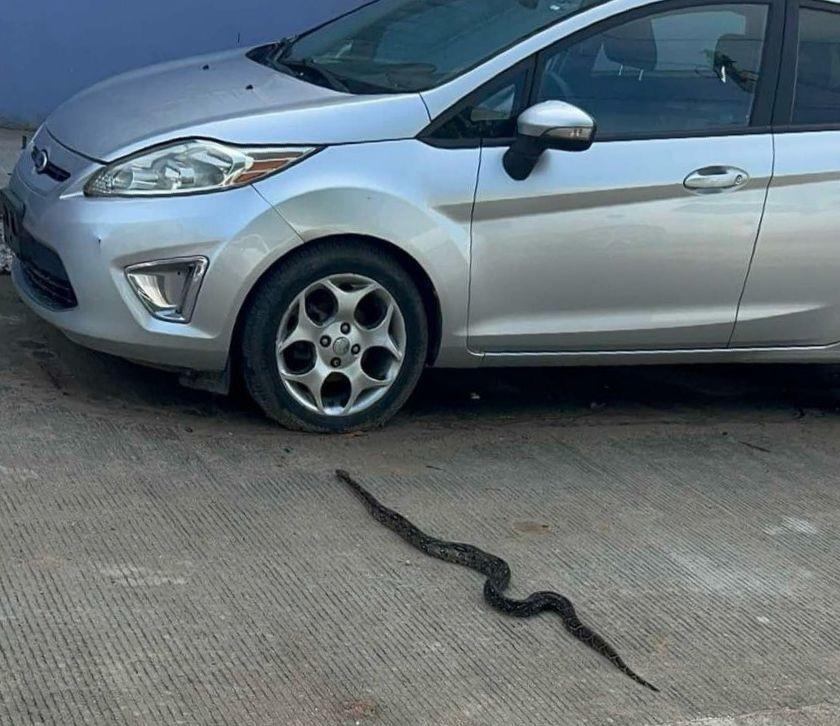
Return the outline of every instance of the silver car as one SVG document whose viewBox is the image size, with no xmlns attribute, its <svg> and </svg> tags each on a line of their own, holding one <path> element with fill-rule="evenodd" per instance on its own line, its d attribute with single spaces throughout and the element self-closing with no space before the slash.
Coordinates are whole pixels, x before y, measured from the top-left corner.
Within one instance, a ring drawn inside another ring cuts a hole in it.
<svg viewBox="0 0 840 726">
<path fill-rule="evenodd" d="M 173 62 L 119 76 L 79 94 L 49 117 L 20 161 L 2 200 L 6 234 L 16 254 L 13 281 L 32 309 L 79 344 L 180 372 L 191 384 L 222 389 L 238 375 L 267 415 L 294 429 L 335 432 L 381 425 L 404 404 L 426 365 L 445 367 L 746 361 L 840 362 L 840 3 L 817 0 L 607 0 L 378 0 L 312 31 L 257 48 Z"/>
</svg>

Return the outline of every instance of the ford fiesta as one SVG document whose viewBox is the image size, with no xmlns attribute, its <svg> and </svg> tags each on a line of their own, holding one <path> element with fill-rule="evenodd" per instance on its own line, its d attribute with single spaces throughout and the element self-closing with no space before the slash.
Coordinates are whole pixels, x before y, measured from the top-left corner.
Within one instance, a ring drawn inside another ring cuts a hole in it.
<svg viewBox="0 0 840 726">
<path fill-rule="evenodd" d="M 83 345 L 146 363 L 173 368 L 197 384 L 224 386 L 235 372 L 268 415 L 295 430 L 342 431 L 381 425 L 405 403 L 426 364 L 444 367 L 726 361 L 840 361 L 840 3 L 813 0 L 608 0 L 379 0 L 308 33 L 252 49 L 169 63 L 117 77 L 83 92 L 52 114 L 24 154 L 3 197 L 4 230 L 16 256 L 12 277 L 21 295 L 37 313 Z"/>
</svg>

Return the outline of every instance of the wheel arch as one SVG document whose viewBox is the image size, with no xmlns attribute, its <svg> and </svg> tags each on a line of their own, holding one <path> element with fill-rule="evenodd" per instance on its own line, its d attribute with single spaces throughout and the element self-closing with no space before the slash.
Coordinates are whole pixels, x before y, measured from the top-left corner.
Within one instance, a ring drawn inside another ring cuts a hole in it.
<svg viewBox="0 0 840 726">
<path fill-rule="evenodd" d="M 393 257 L 410 276 L 417 287 L 422 299 L 429 326 L 429 347 L 426 364 L 433 364 L 437 358 L 440 350 L 443 331 L 442 308 L 435 285 L 424 267 L 410 254 L 396 244 L 374 236 L 359 234 L 334 234 L 313 239 L 288 251 L 277 259 L 262 272 L 252 285 L 239 308 L 233 330 L 230 349 L 230 359 L 232 368 L 238 377 L 240 367 L 241 339 L 245 318 L 253 300 L 263 282 L 281 265 L 297 254 L 321 245 L 336 243 L 361 244 L 377 247 Z"/>
</svg>

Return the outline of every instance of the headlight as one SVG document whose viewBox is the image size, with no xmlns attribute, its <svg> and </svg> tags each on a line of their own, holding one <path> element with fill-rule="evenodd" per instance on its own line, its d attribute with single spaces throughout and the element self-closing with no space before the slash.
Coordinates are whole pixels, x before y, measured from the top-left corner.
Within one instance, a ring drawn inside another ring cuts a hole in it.
<svg viewBox="0 0 840 726">
<path fill-rule="evenodd" d="M 230 146 L 214 141 L 196 139 L 179 142 L 151 149 L 113 163 L 93 175 L 85 186 L 85 195 L 98 197 L 179 195 L 220 190 L 246 185 L 280 171 L 314 153 L 318 149 L 310 147 L 253 147 L 247 148 Z"/>
</svg>

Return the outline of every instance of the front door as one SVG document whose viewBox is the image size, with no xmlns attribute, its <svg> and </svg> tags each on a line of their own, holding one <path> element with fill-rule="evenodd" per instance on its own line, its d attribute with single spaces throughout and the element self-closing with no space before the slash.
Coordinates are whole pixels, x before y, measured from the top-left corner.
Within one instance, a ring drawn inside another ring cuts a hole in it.
<svg viewBox="0 0 840 726">
<path fill-rule="evenodd" d="M 759 228 L 773 165 L 773 141 L 766 125 L 772 103 L 772 79 L 763 77 L 762 52 L 770 25 L 771 5 L 761 3 L 683 4 L 671 2 L 624 15 L 580 33 L 543 52 L 537 60 L 529 103 L 561 99 L 585 109 L 598 123 L 597 142 L 587 152 L 546 151 L 527 181 L 514 181 L 505 172 L 502 161 L 506 147 L 489 144 L 483 149 L 474 215 L 469 338 L 473 351 L 492 353 L 724 348 L 729 342 Z"/>
</svg>

